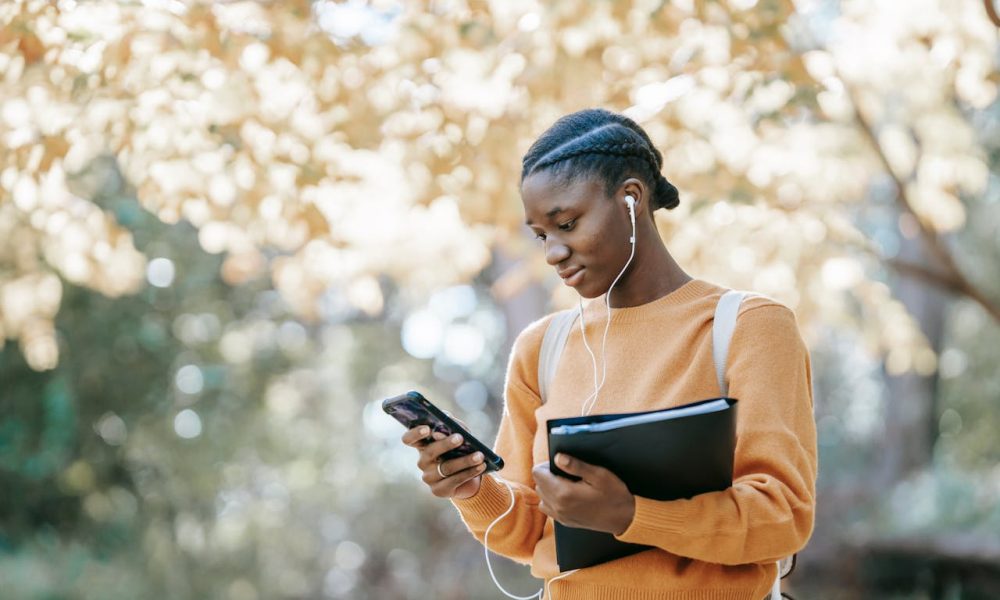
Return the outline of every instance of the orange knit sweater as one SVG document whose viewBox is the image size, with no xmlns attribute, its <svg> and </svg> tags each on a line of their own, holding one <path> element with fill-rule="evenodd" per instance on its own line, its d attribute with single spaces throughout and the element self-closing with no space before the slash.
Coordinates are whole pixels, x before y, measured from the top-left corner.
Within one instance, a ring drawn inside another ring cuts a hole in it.
<svg viewBox="0 0 1000 600">
<path fill-rule="evenodd" d="M 677 501 L 658 501 L 637 497 L 634 520 L 619 540 L 653 546 L 650 550 L 579 571 L 552 583 L 550 592 L 555 600 L 760 600 L 768 594 L 776 573 L 775 561 L 803 548 L 813 529 L 817 459 L 809 358 L 791 310 L 766 298 L 751 297 L 744 300 L 730 346 L 727 373 L 731 396 L 739 400 L 734 479 L 732 488 Z M 507 372 L 504 411 L 495 447 L 506 463 L 500 475 L 515 487 L 515 509 L 490 530 L 489 549 L 530 566 L 533 575 L 547 580 L 558 575 L 552 521 L 538 510 L 531 466 L 548 460 L 545 420 L 580 415 L 582 402 L 593 392 L 592 364 L 583 344 L 578 322 L 569 337 L 545 405 L 539 399 L 537 375 L 539 348 L 551 315 L 527 327 L 516 339 Z M 711 348 L 713 312 L 723 289 L 696 279 L 664 297 L 642 306 L 613 309 L 607 344 L 607 379 L 592 414 L 653 410 L 719 396 Z M 469 530 L 481 541 L 486 528 L 510 506 L 510 495 L 504 485 L 486 476 L 477 495 L 454 502 Z M 606 317 L 603 297 L 585 306 L 587 338 L 601 365 L 600 344 Z"/>
</svg>

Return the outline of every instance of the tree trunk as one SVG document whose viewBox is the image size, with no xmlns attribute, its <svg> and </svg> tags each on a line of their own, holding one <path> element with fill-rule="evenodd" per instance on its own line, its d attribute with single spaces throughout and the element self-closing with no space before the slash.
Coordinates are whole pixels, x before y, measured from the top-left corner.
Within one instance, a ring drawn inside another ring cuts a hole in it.
<svg viewBox="0 0 1000 600">
<path fill-rule="evenodd" d="M 898 376 L 886 375 L 887 399 L 885 406 L 883 448 L 882 458 L 878 473 L 879 484 L 887 486 L 930 464 L 934 445 L 938 435 L 936 401 L 937 374 L 924 376 L 911 371 Z M 910 275 L 900 275 L 893 286 L 895 295 L 907 308 L 916 320 L 934 351 L 940 354 L 945 313 L 949 300 L 946 292 L 918 277 Z M 934 262 L 921 239 L 917 237 L 913 239 L 903 238 L 899 255 L 900 259 L 923 265 Z"/>
<path fill-rule="evenodd" d="M 549 295 L 539 282 L 532 281 L 522 286 L 520 285 L 512 286 L 516 291 L 499 299 L 500 307 L 507 327 L 506 346 L 505 351 L 509 352 L 517 336 L 525 327 L 546 314 L 549 307 Z M 521 259 L 515 259 L 505 253 L 500 249 L 495 249 L 493 253 L 493 261 L 487 275 L 489 283 L 494 284 L 504 278 L 513 275 L 513 270 L 522 268 Z"/>
</svg>

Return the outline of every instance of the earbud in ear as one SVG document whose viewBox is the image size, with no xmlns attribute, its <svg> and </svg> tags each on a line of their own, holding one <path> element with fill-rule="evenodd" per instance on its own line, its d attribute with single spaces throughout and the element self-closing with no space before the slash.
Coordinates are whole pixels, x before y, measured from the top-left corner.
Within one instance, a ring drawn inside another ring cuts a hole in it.
<svg viewBox="0 0 1000 600">
<path fill-rule="evenodd" d="M 636 218 L 635 213 L 635 204 L 636 202 L 634 197 L 630 195 L 626 195 L 624 199 L 628 207 L 632 229 L 632 235 L 629 240 L 631 244 L 635 245 Z"/>
</svg>

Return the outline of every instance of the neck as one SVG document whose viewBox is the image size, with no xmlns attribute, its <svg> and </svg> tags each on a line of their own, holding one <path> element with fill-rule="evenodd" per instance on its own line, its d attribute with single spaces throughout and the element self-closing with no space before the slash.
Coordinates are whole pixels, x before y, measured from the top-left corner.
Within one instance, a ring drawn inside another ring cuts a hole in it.
<svg viewBox="0 0 1000 600">
<path fill-rule="evenodd" d="M 651 302 L 663 297 L 678 289 L 692 279 L 674 260 L 660 238 L 654 224 L 650 223 L 641 230 L 638 235 L 645 237 L 646 243 L 637 243 L 636 254 L 628 270 L 611 292 L 610 303 L 611 308 L 620 308 L 637 306 Z"/>
</svg>

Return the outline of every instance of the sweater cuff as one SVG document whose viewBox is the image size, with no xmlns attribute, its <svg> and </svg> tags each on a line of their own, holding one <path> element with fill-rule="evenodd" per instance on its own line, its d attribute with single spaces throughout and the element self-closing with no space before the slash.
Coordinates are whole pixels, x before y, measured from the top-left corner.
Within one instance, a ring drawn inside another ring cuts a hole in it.
<svg viewBox="0 0 1000 600">
<path fill-rule="evenodd" d="M 483 476 L 479 491 L 473 496 L 466 499 L 451 499 L 452 503 L 456 506 L 465 521 L 471 526 L 490 523 L 509 508 L 511 504 L 511 495 L 507 488 L 491 476 Z"/>
<path fill-rule="evenodd" d="M 662 547 L 664 536 L 675 535 L 682 533 L 689 518 L 689 510 L 690 502 L 686 500 L 662 501 L 653 500 L 635 495 L 635 512 L 632 521 L 626 530 L 620 534 L 615 536 L 619 541 L 652 546 Z"/>
</svg>

